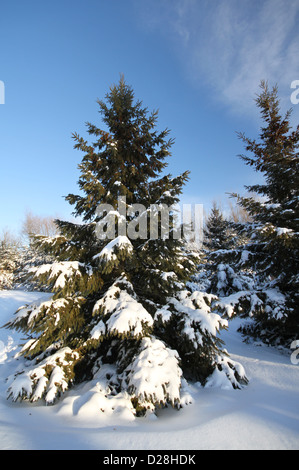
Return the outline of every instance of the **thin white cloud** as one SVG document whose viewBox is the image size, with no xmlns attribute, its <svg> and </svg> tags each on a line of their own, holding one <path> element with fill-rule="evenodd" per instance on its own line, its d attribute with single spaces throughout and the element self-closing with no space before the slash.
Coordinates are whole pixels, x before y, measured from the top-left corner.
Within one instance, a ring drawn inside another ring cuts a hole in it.
<svg viewBox="0 0 299 470">
<path fill-rule="evenodd" d="M 291 82 L 299 78 L 299 62 L 298 58 L 299 44 L 299 4 L 298 0 L 193 0 L 148 0 L 147 21 L 154 16 L 151 26 L 172 38 L 172 43 L 180 57 L 190 80 L 195 84 L 206 84 L 214 98 L 228 105 L 233 112 L 243 113 L 256 112 L 254 99 L 262 79 L 268 80 L 270 85 L 278 84 L 279 88 L 285 98 L 286 107 L 290 107 Z"/>
<path fill-rule="evenodd" d="M 247 8 L 237 9 L 231 7 L 243 4 L 242 2 L 229 2 L 224 4 L 226 10 L 224 15 L 223 6 L 217 11 L 217 18 L 215 22 L 214 36 L 219 32 L 227 31 L 227 37 L 220 33 L 223 43 L 218 45 L 218 50 L 214 56 L 217 63 L 214 68 L 210 70 L 210 75 L 215 81 L 215 73 L 223 78 L 222 97 L 236 110 L 240 107 L 247 111 L 253 105 L 248 98 L 252 98 L 257 91 L 260 80 L 265 79 L 274 84 L 276 83 L 284 89 L 289 88 L 291 82 L 298 74 L 298 55 L 299 37 L 298 31 L 294 29 L 296 16 L 299 11 L 299 3 L 293 1 L 270 0 L 259 3 L 255 11 L 247 4 Z M 246 11 L 250 17 L 246 20 Z M 202 56 L 203 62 L 205 53 L 203 52 Z"/>
</svg>

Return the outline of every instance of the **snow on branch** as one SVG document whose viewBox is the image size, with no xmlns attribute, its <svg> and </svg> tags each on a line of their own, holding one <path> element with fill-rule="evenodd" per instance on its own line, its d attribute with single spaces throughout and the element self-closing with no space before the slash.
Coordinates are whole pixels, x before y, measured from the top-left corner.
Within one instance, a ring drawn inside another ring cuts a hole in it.
<svg viewBox="0 0 299 470">
<path fill-rule="evenodd" d="M 16 373 L 8 389 L 8 397 L 11 397 L 13 401 L 23 398 L 29 399 L 32 403 L 44 397 L 47 404 L 52 404 L 58 396 L 68 388 L 70 380 L 69 375 L 69 370 L 74 362 L 78 359 L 79 355 L 67 347 L 65 347 L 45 359 L 35 367 L 26 369 L 21 373 Z"/>
<path fill-rule="evenodd" d="M 132 285 L 126 281 L 125 284 L 129 289 L 129 291 L 122 286 L 123 278 L 120 278 L 111 286 L 103 297 L 97 301 L 93 310 L 93 315 L 102 314 L 100 321 L 93 329 L 91 333 L 92 338 L 99 337 L 104 331 L 104 321 L 107 327 L 107 332 L 111 334 L 137 336 L 142 335 L 145 327 L 151 327 L 153 324 L 153 319 L 152 317 L 137 299 L 134 293 Z"/>
<path fill-rule="evenodd" d="M 152 337 L 144 337 L 141 342 L 140 351 L 125 372 L 124 379 L 127 385 L 129 393 L 137 398 L 139 405 L 149 408 L 162 404 L 170 403 L 176 407 L 180 402 L 180 391 L 182 371 L 179 366 L 179 360 L 177 352 L 166 347 L 163 342 Z"/>
<path fill-rule="evenodd" d="M 109 261 L 117 259 L 116 249 L 117 250 L 124 250 L 132 253 L 133 247 L 129 239 L 125 236 L 119 236 L 109 242 L 101 251 L 101 252 L 94 256 L 93 259 L 99 259 L 106 262 Z"/>
<path fill-rule="evenodd" d="M 55 262 L 51 264 L 45 264 L 38 267 L 33 267 L 28 270 L 34 274 L 34 278 L 38 278 L 37 279 L 46 275 L 49 281 L 54 283 L 53 289 L 55 290 L 64 288 L 67 281 L 76 276 L 81 277 L 82 275 L 80 268 L 85 266 L 77 261 L 65 261 L 61 262 Z"/>
</svg>

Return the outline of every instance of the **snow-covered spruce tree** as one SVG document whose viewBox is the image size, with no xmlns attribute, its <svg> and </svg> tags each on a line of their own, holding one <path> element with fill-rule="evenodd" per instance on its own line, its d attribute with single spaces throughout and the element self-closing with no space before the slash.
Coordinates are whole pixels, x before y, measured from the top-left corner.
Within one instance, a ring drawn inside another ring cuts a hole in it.
<svg viewBox="0 0 299 470">
<path fill-rule="evenodd" d="M 36 240 L 32 243 L 23 245 L 19 250 L 18 255 L 18 263 L 14 273 L 14 282 L 12 287 L 15 289 L 19 289 L 27 291 L 32 291 L 36 290 L 43 291 L 51 291 L 51 287 L 47 283 L 43 284 L 37 279 L 33 279 L 32 273 L 36 272 L 37 267 L 46 264 L 53 263 L 56 259 L 51 255 L 45 253 L 41 246 L 37 245 Z M 39 239 L 36 235 L 35 239 Z"/>
<path fill-rule="evenodd" d="M 247 263 L 248 252 L 247 245 L 249 239 L 247 223 L 249 222 L 249 216 L 244 208 L 240 209 L 240 217 L 236 209 L 229 218 L 225 219 L 221 211 L 214 203 L 207 221 L 204 231 L 204 243 L 200 253 L 200 262 L 188 285 L 191 290 L 199 290 L 213 295 L 212 310 L 221 314 L 223 318 L 230 319 L 237 314 L 246 317 L 250 317 L 259 312 L 263 303 L 256 293 L 255 284 L 255 272 Z"/>
<path fill-rule="evenodd" d="M 5 289 L 12 289 L 15 281 L 15 272 L 19 266 L 20 250 L 20 242 L 12 236 L 6 231 L 0 241 L 0 290 Z"/>
<path fill-rule="evenodd" d="M 261 129 L 259 141 L 247 138 L 244 134 L 240 134 L 246 149 L 251 155 L 240 155 L 244 162 L 252 167 L 264 177 L 264 183 L 246 187 L 248 191 L 259 195 L 260 199 L 237 196 L 238 204 L 250 214 L 253 223 L 247 224 L 250 240 L 244 247 L 242 252 L 244 264 L 256 272 L 256 293 L 259 299 L 259 308 L 255 318 L 254 326 L 251 330 L 252 334 L 256 335 L 271 343 L 277 344 L 281 343 L 289 347 L 292 340 L 299 338 L 299 299 L 298 295 L 299 287 L 298 263 L 299 257 L 299 157 L 299 125 L 295 130 L 291 130 L 290 120 L 291 110 L 281 117 L 277 88 L 269 89 L 267 83 L 261 82 L 261 92 L 256 101 L 261 112 L 261 116 L 265 124 Z"/>
<path fill-rule="evenodd" d="M 254 272 L 246 266 L 247 252 L 244 247 L 248 238 L 245 234 L 246 228 L 246 224 L 235 223 L 228 220 L 229 232 L 229 238 L 223 241 L 223 245 L 214 250 L 208 251 L 206 255 L 209 268 L 208 272 L 210 281 L 208 291 L 209 292 L 221 297 L 227 297 L 241 291 L 245 294 L 241 297 L 247 302 L 248 295 L 247 291 L 252 289 L 254 281 Z M 239 306 L 240 311 L 250 313 L 251 307 L 248 311 L 249 303 L 244 310 L 245 305 Z"/>
<path fill-rule="evenodd" d="M 43 282 L 48 282 L 54 293 L 52 300 L 20 309 L 8 326 L 19 329 L 28 334 L 29 340 L 22 348 L 21 354 L 26 359 L 23 371 L 17 373 L 10 384 L 9 392 L 13 399 L 26 398 L 33 401 L 43 398 L 50 404 L 73 384 L 90 382 L 92 394 L 101 395 L 99 409 L 111 408 L 108 398 L 126 397 L 134 413 L 140 414 L 168 404 L 179 407 L 185 403 L 184 386 L 186 379 L 197 380 L 210 385 L 222 379 L 235 388 L 247 381 L 242 366 L 232 361 L 225 351 L 221 351 L 218 333 L 228 323 L 210 310 L 211 296 L 186 290 L 185 283 L 195 268 L 195 258 L 185 250 L 182 240 L 177 235 L 173 210 L 167 222 L 159 209 L 177 204 L 183 186 L 188 177 L 188 172 L 174 178 L 167 174 L 161 174 L 166 165 L 165 160 L 170 154 L 172 140 L 168 140 L 168 129 L 161 132 L 156 130 L 157 112 L 149 114 L 139 101 L 135 102 L 133 91 L 122 78 L 118 85 L 112 86 L 104 101 L 98 101 L 105 131 L 88 122 L 88 131 L 95 141 L 92 145 L 75 133 L 76 147 L 84 153 L 80 168 L 80 195 L 69 194 L 66 198 L 74 207 L 74 214 L 82 218 L 82 225 L 58 220 L 60 235 L 53 237 L 38 237 L 38 243 L 56 258 L 55 262 L 38 267 L 34 275 Z M 158 221 L 158 236 L 151 228 L 151 220 Z M 169 235 L 164 231 L 169 224 Z"/>
<path fill-rule="evenodd" d="M 230 244 L 232 236 L 231 234 L 229 222 L 225 219 L 219 207 L 218 208 L 214 201 L 211 210 L 204 229 L 204 246 L 210 251 L 228 248 Z"/>
<path fill-rule="evenodd" d="M 208 282 L 207 291 L 217 295 L 225 295 L 234 290 L 235 276 L 233 268 L 222 260 L 218 263 L 218 257 L 223 258 L 224 254 L 231 251 L 236 243 L 232 225 L 234 225 L 225 219 L 222 212 L 214 202 L 212 207 L 204 229 L 204 252 L 203 261 L 205 262 L 204 269 Z"/>
<path fill-rule="evenodd" d="M 228 223 L 225 219 L 220 209 L 214 201 L 207 219 L 203 228 L 203 242 L 201 245 L 198 253 L 199 257 L 199 263 L 196 271 L 192 276 L 188 284 L 191 289 L 200 290 L 206 292 L 210 292 L 211 280 L 215 273 L 217 267 L 213 260 L 213 253 L 218 250 L 222 250 L 228 246 L 229 236 L 229 230 Z"/>
</svg>

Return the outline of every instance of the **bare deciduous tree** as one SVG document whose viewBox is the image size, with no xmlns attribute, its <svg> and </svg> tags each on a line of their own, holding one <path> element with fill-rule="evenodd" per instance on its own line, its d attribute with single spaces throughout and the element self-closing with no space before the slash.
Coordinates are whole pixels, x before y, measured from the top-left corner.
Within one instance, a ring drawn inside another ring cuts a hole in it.
<svg viewBox="0 0 299 470">
<path fill-rule="evenodd" d="M 35 235 L 55 236 L 58 232 L 58 229 L 54 221 L 56 218 L 49 216 L 44 216 L 34 215 L 31 211 L 27 211 L 22 225 L 21 233 L 25 240 L 29 242 L 31 238 Z"/>
<path fill-rule="evenodd" d="M 230 210 L 230 212 L 227 218 L 235 223 L 246 223 L 251 221 L 251 218 L 249 214 L 246 210 L 246 209 L 236 204 L 234 204 L 230 199 L 228 202 Z"/>
</svg>

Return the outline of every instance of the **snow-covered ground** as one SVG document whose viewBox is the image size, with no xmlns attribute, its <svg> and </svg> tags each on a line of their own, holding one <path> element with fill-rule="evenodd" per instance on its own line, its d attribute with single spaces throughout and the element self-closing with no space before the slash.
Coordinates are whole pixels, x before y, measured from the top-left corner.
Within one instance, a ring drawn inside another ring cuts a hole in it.
<svg viewBox="0 0 299 470">
<path fill-rule="evenodd" d="M 80 392 L 75 390 L 69 392 L 63 401 L 53 406 L 44 406 L 40 403 L 12 403 L 6 399 L 7 384 L 5 380 L 14 371 L 12 359 L 18 349 L 21 333 L 0 328 L 0 449 L 37 450 L 52 449 L 145 450 L 255 449 L 299 449 L 299 366 L 291 362 L 291 354 L 283 354 L 272 348 L 262 345 L 244 343 L 237 330 L 240 320 L 236 319 L 229 322 L 229 330 L 220 334 L 232 358 L 243 365 L 250 381 L 248 386 L 240 390 L 213 388 L 205 389 L 195 385 L 190 388 L 194 402 L 180 410 L 166 409 L 160 411 L 158 417 L 128 419 L 124 416 L 109 416 L 89 406 L 79 414 L 74 413 L 73 405 Z M 0 291 L 0 326 L 9 320 L 17 308 L 40 297 L 48 298 L 48 294 L 33 292 L 11 291 Z"/>
</svg>

